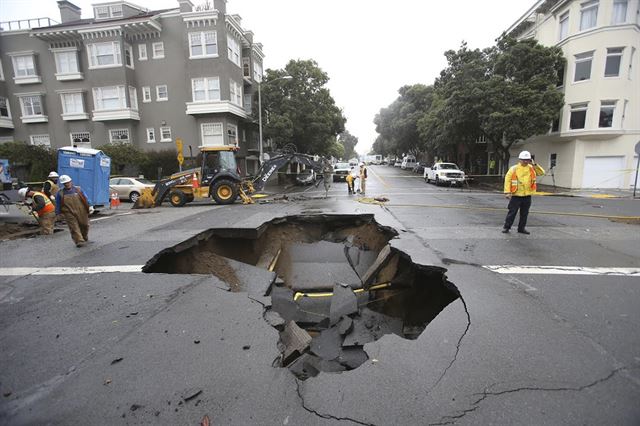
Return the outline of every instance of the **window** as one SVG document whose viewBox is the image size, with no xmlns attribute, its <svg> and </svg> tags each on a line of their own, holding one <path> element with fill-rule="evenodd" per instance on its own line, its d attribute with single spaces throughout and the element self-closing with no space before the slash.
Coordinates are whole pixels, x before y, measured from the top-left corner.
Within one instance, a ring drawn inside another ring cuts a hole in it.
<svg viewBox="0 0 640 426">
<path fill-rule="evenodd" d="M 109 9 L 108 6 L 102 6 L 100 7 L 95 7 L 94 10 L 94 16 L 98 19 L 103 19 L 108 18 L 110 17 L 109 13 Z"/>
<path fill-rule="evenodd" d="M 242 63 L 243 77 L 248 78 L 252 77 L 251 76 L 250 67 L 250 58 L 244 57 L 242 59 Z"/>
<path fill-rule="evenodd" d="M 139 44 L 138 47 L 138 60 L 140 61 L 147 60 L 148 58 L 147 52 L 147 48 L 146 44 Z"/>
<path fill-rule="evenodd" d="M 228 142 L 226 143 L 229 145 L 238 145 L 237 128 L 237 126 L 232 124 L 228 124 L 227 127 Z"/>
<path fill-rule="evenodd" d="M 550 170 L 556 167 L 557 163 L 557 155 L 556 153 L 552 153 L 550 154 L 549 165 L 549 170 Z"/>
<path fill-rule="evenodd" d="M 220 101 L 220 92 L 219 77 L 206 77 L 204 78 L 200 78 L 192 79 L 192 94 L 194 102 L 203 101 Z"/>
<path fill-rule="evenodd" d="M 146 103 L 151 102 L 151 91 L 149 86 L 144 86 L 143 88 L 142 86 L 143 99 L 143 103 Z"/>
<path fill-rule="evenodd" d="M 580 31 L 586 30 L 595 27 L 597 23 L 598 4 L 598 0 L 592 0 L 581 4 L 581 10 Z"/>
<path fill-rule="evenodd" d="M 75 93 L 62 93 L 61 96 L 62 107 L 63 111 L 63 115 L 80 114 L 85 114 L 84 107 L 82 96 L 83 93 L 77 92 Z"/>
<path fill-rule="evenodd" d="M 160 141 L 163 142 L 170 142 L 172 141 L 171 128 L 169 127 L 160 127 L 161 139 Z"/>
<path fill-rule="evenodd" d="M 230 102 L 241 107 L 243 106 L 242 103 L 243 98 L 242 89 L 242 85 L 232 80 L 230 82 Z"/>
<path fill-rule="evenodd" d="M 94 15 L 96 19 L 103 19 L 123 17 L 123 12 L 122 5 L 116 4 L 117 5 L 103 6 L 98 6 L 94 7 Z"/>
<path fill-rule="evenodd" d="M 156 141 L 155 133 L 155 129 L 153 128 L 147 128 L 146 131 L 147 139 L 147 143 L 155 143 Z"/>
<path fill-rule="evenodd" d="M 560 68 L 557 72 L 557 80 L 556 87 L 562 87 L 564 86 L 565 70 L 565 64 L 564 61 Z"/>
<path fill-rule="evenodd" d="M 47 133 L 42 135 L 31 135 L 30 137 L 31 145 L 48 146 L 50 146 L 50 137 Z"/>
<path fill-rule="evenodd" d="M 35 95 L 31 96 L 21 96 L 20 100 L 22 111 L 22 115 L 25 117 L 42 116 L 43 114 L 42 104 L 40 95 Z"/>
<path fill-rule="evenodd" d="M 619 76 L 620 70 L 620 66 L 623 52 L 623 48 L 608 48 L 607 53 L 604 77 L 615 77 Z"/>
<path fill-rule="evenodd" d="M 217 33 L 214 31 L 209 31 L 205 32 L 189 33 L 189 38 L 190 58 L 214 57 L 218 57 L 217 40 Z"/>
<path fill-rule="evenodd" d="M 93 88 L 94 106 L 96 111 L 105 110 L 114 110 L 126 108 L 126 99 L 124 86 L 111 86 L 107 87 Z"/>
<path fill-rule="evenodd" d="M 125 65 L 130 68 L 134 69 L 133 54 L 133 49 L 131 45 L 127 44 L 125 44 Z"/>
<path fill-rule="evenodd" d="M 25 77 L 36 76 L 36 73 L 33 55 L 29 54 L 30 55 L 26 55 L 14 56 L 12 57 L 14 69 L 15 77 Z"/>
<path fill-rule="evenodd" d="M 612 24 L 622 24 L 626 22 L 626 17 L 628 5 L 628 0 L 614 0 L 612 19 Z"/>
<path fill-rule="evenodd" d="M 0 81 L 4 81 L 4 75 L 2 63 L 1 58 L 0 60 Z"/>
<path fill-rule="evenodd" d="M 202 139 L 202 146 L 219 146 L 224 145 L 223 134 L 223 127 L 222 123 L 201 123 Z"/>
<path fill-rule="evenodd" d="M 576 129 L 585 129 L 586 115 L 588 104 L 586 103 L 577 104 L 571 105 L 571 111 L 569 127 L 573 130 Z"/>
<path fill-rule="evenodd" d="M 77 52 L 74 48 L 74 50 L 68 50 L 54 51 L 57 74 L 71 74 L 79 72 L 78 65 L 77 56 Z"/>
<path fill-rule="evenodd" d="M 11 118 L 9 106 L 8 99 L 4 97 L 0 97 L 0 118 Z"/>
<path fill-rule="evenodd" d="M 574 82 L 582 81 L 590 79 L 592 60 L 593 60 L 593 52 L 587 52 L 579 55 L 575 55 L 575 69 Z"/>
<path fill-rule="evenodd" d="M 122 61 L 120 47 L 120 43 L 116 41 L 112 42 L 107 42 L 88 44 L 87 48 L 89 59 L 89 64 L 90 68 L 109 67 L 119 66 L 122 65 Z"/>
<path fill-rule="evenodd" d="M 114 5 L 110 6 L 111 17 L 122 17 L 123 15 L 122 5 L 118 4 L 116 5 Z"/>
<path fill-rule="evenodd" d="M 559 17 L 559 40 L 563 40 L 564 39 L 568 36 L 569 24 L 569 12 L 565 13 Z"/>
<path fill-rule="evenodd" d="M 91 138 L 89 132 L 72 132 L 70 135 L 72 145 L 77 147 L 77 144 L 89 144 L 90 147 Z"/>
<path fill-rule="evenodd" d="M 164 48 L 164 43 L 162 42 L 157 42 L 152 44 L 152 51 L 153 59 L 160 59 L 165 57 Z"/>
<path fill-rule="evenodd" d="M 130 141 L 129 134 L 129 130 L 127 129 L 110 129 L 109 132 L 110 142 L 114 142 L 129 143 Z"/>
<path fill-rule="evenodd" d="M 613 126 L 613 119 L 616 105 L 616 101 L 602 101 L 601 104 L 599 119 L 599 128 L 609 128 Z"/>
<path fill-rule="evenodd" d="M 135 87 L 129 86 L 129 96 L 130 104 L 131 109 L 136 110 L 138 110 L 137 91 Z"/>
<path fill-rule="evenodd" d="M 168 90 L 167 85 L 160 85 L 156 86 L 156 101 L 168 101 Z"/>
<path fill-rule="evenodd" d="M 259 62 L 254 60 L 253 65 L 253 79 L 258 82 L 262 82 L 262 77 L 263 71 L 262 64 Z"/>
<path fill-rule="evenodd" d="M 252 114 L 252 95 L 250 94 L 245 94 L 244 97 L 243 105 L 244 109 L 247 114 Z"/>
<path fill-rule="evenodd" d="M 230 35 L 227 35 L 227 39 L 228 55 L 229 60 L 238 66 L 241 66 L 241 61 L 240 46 L 238 41 Z"/>
</svg>

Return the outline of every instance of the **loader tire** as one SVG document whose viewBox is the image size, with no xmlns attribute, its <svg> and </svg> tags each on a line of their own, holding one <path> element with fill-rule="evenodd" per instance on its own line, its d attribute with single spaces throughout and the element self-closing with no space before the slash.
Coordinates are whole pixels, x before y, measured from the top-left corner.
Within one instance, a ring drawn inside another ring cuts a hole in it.
<svg viewBox="0 0 640 426">
<path fill-rule="evenodd" d="M 237 183 L 231 180 L 225 179 L 221 179 L 216 181 L 211 188 L 211 196 L 217 204 L 225 205 L 234 203 L 238 196 L 238 192 Z"/>
<path fill-rule="evenodd" d="M 179 190 L 174 190 L 176 191 L 171 192 L 169 196 L 169 199 L 172 206 L 177 207 L 181 207 L 185 205 L 187 201 L 187 197 L 185 193 L 184 192 Z"/>
</svg>

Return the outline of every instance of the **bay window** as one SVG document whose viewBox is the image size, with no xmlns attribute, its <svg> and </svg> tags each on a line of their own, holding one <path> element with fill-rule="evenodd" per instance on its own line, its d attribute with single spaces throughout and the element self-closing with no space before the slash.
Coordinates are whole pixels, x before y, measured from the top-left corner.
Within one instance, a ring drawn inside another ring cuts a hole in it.
<svg viewBox="0 0 640 426">
<path fill-rule="evenodd" d="M 588 1 L 581 4 L 581 10 L 580 31 L 586 30 L 595 27 L 597 23 L 598 5 L 598 0 L 591 0 L 593 1 Z"/>
<path fill-rule="evenodd" d="M 217 33 L 214 31 L 206 31 L 204 32 L 196 32 L 188 34 L 189 40 L 190 58 L 218 57 L 217 39 Z"/>
<path fill-rule="evenodd" d="M 593 52 L 588 52 L 576 55 L 575 56 L 575 67 L 574 82 L 582 81 L 590 79 L 591 69 L 593 57 Z"/>
<path fill-rule="evenodd" d="M 238 41 L 233 37 L 231 35 L 227 35 L 227 39 L 228 55 L 229 60 L 238 66 L 241 66 L 241 62 L 240 57 L 241 57 L 240 50 L 240 45 Z"/>
<path fill-rule="evenodd" d="M 620 66 L 623 52 L 623 48 L 608 48 L 607 52 L 604 77 L 618 77 L 620 73 Z"/>
<path fill-rule="evenodd" d="M 122 60 L 120 48 L 120 43 L 116 41 L 111 42 L 105 42 L 89 44 L 87 45 L 87 49 L 89 60 L 89 64 L 90 68 L 110 67 L 121 66 L 122 64 Z"/>
<path fill-rule="evenodd" d="M 601 101 L 601 105 L 599 117 L 599 128 L 608 128 L 613 127 L 613 121 L 616 103 L 616 101 Z"/>
<path fill-rule="evenodd" d="M 628 5 L 628 0 L 614 0 L 612 18 L 612 24 L 622 24 L 626 22 L 626 18 Z"/>
<path fill-rule="evenodd" d="M 107 87 L 93 88 L 94 106 L 95 110 L 99 111 L 106 110 L 114 110 L 125 109 L 127 106 L 126 102 L 125 87 L 123 86 L 111 86 Z"/>
<path fill-rule="evenodd" d="M 205 77 L 203 78 L 198 78 L 192 79 L 192 98 L 194 102 L 220 101 L 220 86 L 218 77 Z"/>
<path fill-rule="evenodd" d="M 242 89 L 242 85 L 234 81 L 235 80 L 230 80 L 230 102 L 241 107 L 243 106 L 242 102 L 243 98 Z"/>
<path fill-rule="evenodd" d="M 53 51 L 55 59 L 56 69 L 57 70 L 56 77 L 59 80 L 63 80 L 78 79 L 82 78 L 82 74 L 79 73 L 77 51 L 74 47 L 73 49 L 57 49 Z"/>
<path fill-rule="evenodd" d="M 582 103 L 576 104 L 571 105 L 571 110 L 569 126 L 571 130 L 581 129 L 585 129 L 586 119 L 586 115 L 588 107 L 588 103 Z"/>
</svg>

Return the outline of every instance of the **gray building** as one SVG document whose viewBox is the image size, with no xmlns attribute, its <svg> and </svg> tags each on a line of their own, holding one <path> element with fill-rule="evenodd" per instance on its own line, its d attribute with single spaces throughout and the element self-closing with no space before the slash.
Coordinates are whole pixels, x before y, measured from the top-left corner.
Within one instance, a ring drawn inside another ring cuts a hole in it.
<svg viewBox="0 0 640 426">
<path fill-rule="evenodd" d="M 257 166 L 259 144 L 256 91 L 262 77 L 264 56 L 261 44 L 253 41 L 253 32 L 242 29 L 240 16 L 226 14 L 226 0 L 215 0 L 208 10 L 197 10 L 190 0 L 178 0 L 177 8 L 151 11 L 126 1 L 112 1 L 93 5 L 94 18 L 82 19 L 80 9 L 69 1 L 58 1 L 62 22 L 57 23 L 47 18 L 1 23 L 0 40 L 0 141 L 20 141 L 57 147 L 73 145 L 96 148 L 108 142 L 130 143 L 144 150 L 175 149 L 175 139 L 183 139 L 186 157 L 190 146 L 194 156 L 200 146 L 235 144 L 239 147 L 239 163 L 245 171 L 253 172 Z"/>
</svg>

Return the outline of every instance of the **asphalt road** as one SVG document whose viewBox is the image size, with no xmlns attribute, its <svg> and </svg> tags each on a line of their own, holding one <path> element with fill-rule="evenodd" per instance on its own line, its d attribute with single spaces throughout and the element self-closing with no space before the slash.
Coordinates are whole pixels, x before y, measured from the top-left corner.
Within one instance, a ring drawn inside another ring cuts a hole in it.
<svg viewBox="0 0 640 426">
<path fill-rule="evenodd" d="M 326 200 L 321 187 L 298 188 L 287 202 L 219 207 L 208 203 L 180 208 L 164 207 L 147 211 L 129 211 L 126 204 L 115 214 L 95 217 L 89 234 L 94 243 L 77 250 L 66 231 L 47 237 L 0 242 L 0 424 L 199 424 L 206 414 L 213 424 L 339 424 L 624 424 L 640 424 L 640 237 L 638 224 L 624 224 L 624 217 L 640 216 L 640 200 L 555 197 L 535 197 L 529 220 L 530 236 L 500 233 L 507 205 L 503 195 L 487 191 L 437 187 L 426 183 L 417 175 L 386 166 L 371 167 L 366 197 L 385 195 L 390 201 L 383 207 L 347 194 L 345 183 L 334 183 Z M 373 213 L 379 223 L 394 227 L 400 235 L 391 242 L 418 263 L 444 266 L 463 297 L 446 307 L 415 342 L 391 335 L 364 346 L 370 359 L 358 369 L 340 374 L 325 373 L 301 383 L 287 370 L 271 366 L 278 353 L 278 333 L 262 319 L 262 306 L 242 293 L 232 293 L 214 276 L 139 273 L 139 268 L 159 252 L 213 227 L 254 227 L 281 215 Z"/>
</svg>

